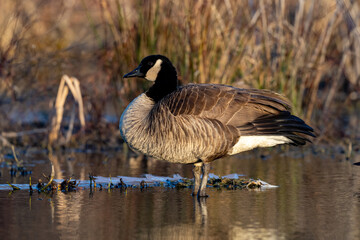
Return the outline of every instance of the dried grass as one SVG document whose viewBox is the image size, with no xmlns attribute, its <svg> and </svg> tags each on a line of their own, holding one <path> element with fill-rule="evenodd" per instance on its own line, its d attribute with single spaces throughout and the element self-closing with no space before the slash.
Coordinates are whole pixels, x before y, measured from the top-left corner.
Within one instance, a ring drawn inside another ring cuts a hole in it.
<svg viewBox="0 0 360 240">
<path fill-rule="evenodd" d="M 149 54 L 160 53 L 169 56 L 176 64 L 183 82 L 238 84 L 241 80 L 251 87 L 266 88 L 282 92 L 293 101 L 295 114 L 302 114 L 304 108 L 306 120 L 310 120 L 315 107 L 320 105 L 325 111 L 334 99 L 330 96 L 326 99 L 327 104 L 318 101 L 319 85 L 324 83 L 337 91 L 337 84 L 331 84 L 344 76 L 350 67 L 348 56 L 350 50 L 352 61 L 358 62 L 359 52 L 351 51 L 351 49 L 359 46 L 351 37 L 359 21 L 349 13 L 349 9 L 358 8 L 358 3 L 322 1 L 274 1 L 242 2 L 229 0 L 224 3 L 216 1 L 150 1 L 140 5 L 136 3 L 128 4 L 124 1 L 114 2 L 102 0 L 104 15 L 104 26 L 109 26 L 115 42 L 115 50 L 123 63 L 132 67 L 143 57 Z M 350 76 L 354 89 L 359 88 L 359 73 Z M 350 18 L 355 26 L 349 27 L 347 23 Z M 128 91 L 128 82 L 121 85 Z M 338 37 L 339 32 L 347 36 Z M 334 69 L 339 69 L 333 76 Z M 125 71 L 123 64 L 120 70 Z"/>
<path fill-rule="evenodd" d="M 55 114 L 52 119 L 51 124 L 51 129 L 48 138 L 48 142 L 50 146 L 59 139 L 59 134 L 61 123 L 63 118 L 65 102 L 69 92 L 69 88 L 78 106 L 79 110 L 79 118 L 81 127 L 84 128 L 85 126 L 85 117 L 82 97 L 81 93 L 79 80 L 73 77 L 69 77 L 65 74 L 61 79 L 55 104 Z M 74 117 L 72 117 L 69 125 L 69 129 L 65 142 L 66 144 L 70 139 L 73 128 Z M 73 107 L 73 112 L 75 111 Z"/>
<path fill-rule="evenodd" d="M 360 91 L 360 39 L 359 35 L 360 15 L 359 2 L 346 0 L 330 1 L 280 0 L 240 1 L 233 0 L 217 1 L 193 0 L 175 1 L 158 0 L 154 1 L 96 0 L 77 2 L 39 0 L 20 5 L 12 1 L 4 1 L 0 10 L 0 89 L 0 99 L 10 98 L 14 101 L 19 97 L 25 96 L 28 89 L 35 89 L 44 95 L 48 88 L 56 86 L 64 71 L 80 76 L 90 118 L 97 122 L 92 125 L 98 130 L 104 117 L 104 104 L 112 104 L 118 117 L 131 99 L 148 87 L 142 82 L 122 79 L 122 75 L 137 65 L 144 56 L 151 54 L 162 54 L 168 56 L 177 67 L 181 83 L 220 83 L 243 87 L 267 88 L 284 94 L 292 101 L 294 113 L 304 117 L 313 126 L 319 121 L 318 127 L 323 134 L 330 134 L 331 120 L 326 127 L 319 123 L 332 116 L 338 104 L 342 102 L 350 103 L 349 96 L 358 96 Z M 58 138 L 61 107 L 65 100 L 58 97 L 59 114 L 52 121 L 51 143 Z M 73 107 L 69 121 L 74 123 L 76 112 Z M 83 74 L 76 73 L 79 68 L 94 70 Z M 70 130 L 65 135 L 66 142 L 70 141 L 72 135 Z M 68 64 L 73 71 L 65 71 Z"/>
</svg>

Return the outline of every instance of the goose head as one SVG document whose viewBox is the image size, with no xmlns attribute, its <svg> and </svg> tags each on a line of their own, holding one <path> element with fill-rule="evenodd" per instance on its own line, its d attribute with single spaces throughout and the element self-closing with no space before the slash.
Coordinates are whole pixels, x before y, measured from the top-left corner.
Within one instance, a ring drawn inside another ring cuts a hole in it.
<svg viewBox="0 0 360 240">
<path fill-rule="evenodd" d="M 152 86 L 146 93 L 147 96 L 151 98 L 156 102 L 160 100 L 165 96 L 170 93 L 176 90 L 178 85 L 177 73 L 175 68 L 168 58 L 164 56 L 160 55 L 151 55 L 144 58 L 136 68 L 130 72 L 124 75 L 123 78 L 131 78 L 135 77 L 144 78 L 149 81 L 154 82 Z"/>
</svg>

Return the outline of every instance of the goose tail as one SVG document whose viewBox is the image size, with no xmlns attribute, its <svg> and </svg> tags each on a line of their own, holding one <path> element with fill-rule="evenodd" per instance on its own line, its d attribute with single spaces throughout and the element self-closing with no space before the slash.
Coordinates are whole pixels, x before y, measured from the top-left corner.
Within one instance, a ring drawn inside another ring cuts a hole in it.
<svg viewBox="0 0 360 240">
<path fill-rule="evenodd" d="M 240 131 L 242 136 L 261 136 L 268 137 L 269 139 L 273 138 L 277 136 L 282 136 L 289 140 L 284 142 L 294 146 L 303 145 L 307 142 L 311 142 L 309 137 L 316 137 L 313 129 L 309 126 L 301 119 L 291 114 L 287 111 L 283 111 L 276 115 L 269 115 L 260 117 L 251 122 L 245 125 L 237 127 Z"/>
</svg>

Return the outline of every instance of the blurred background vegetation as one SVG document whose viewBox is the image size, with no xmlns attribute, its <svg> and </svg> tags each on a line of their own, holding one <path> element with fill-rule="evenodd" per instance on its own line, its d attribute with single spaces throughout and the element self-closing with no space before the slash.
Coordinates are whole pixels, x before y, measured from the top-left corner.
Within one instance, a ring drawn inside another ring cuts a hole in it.
<svg viewBox="0 0 360 240">
<path fill-rule="evenodd" d="M 65 99 L 58 139 L 50 144 L 85 147 L 102 145 L 117 146 L 122 142 L 117 126 L 122 112 L 129 102 L 148 87 L 149 83 L 139 80 L 122 79 L 122 75 L 133 69 L 142 58 L 150 54 L 162 54 L 168 56 L 177 68 L 180 81 L 184 84 L 191 83 L 219 83 L 242 87 L 265 88 L 279 92 L 291 99 L 294 113 L 299 115 L 315 128 L 318 137 L 316 141 L 325 143 L 348 142 L 360 142 L 360 1 L 300 0 L 220 1 L 190 0 L 178 1 L 156 0 L 152 1 L 100 0 L 79 1 L 71 0 L 36 0 L 30 1 L 2 0 L 0 11 L 0 145 L 45 146 L 49 144 L 48 134 L 54 129 L 52 118 L 58 114 L 55 103 L 60 82 L 64 74 L 79 79 L 86 123 L 85 127 L 81 127 L 79 117 L 73 113 L 78 111 L 78 101 L 70 93 Z"/>
</svg>

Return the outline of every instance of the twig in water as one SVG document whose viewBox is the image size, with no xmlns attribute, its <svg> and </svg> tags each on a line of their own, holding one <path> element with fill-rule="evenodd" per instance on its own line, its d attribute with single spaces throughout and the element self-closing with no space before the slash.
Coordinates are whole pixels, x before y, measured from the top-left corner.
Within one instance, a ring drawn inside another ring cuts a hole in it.
<svg viewBox="0 0 360 240">
<path fill-rule="evenodd" d="M 13 190 L 20 190 L 20 188 L 14 185 L 9 183 L 8 181 L 7 184 L 12 187 Z"/>
<path fill-rule="evenodd" d="M 54 164 L 53 166 L 52 162 L 50 162 L 52 167 L 52 170 L 50 180 L 48 182 L 41 190 L 42 191 L 46 190 L 48 186 L 52 183 L 53 179 L 54 179 L 55 173 Z"/>
</svg>

